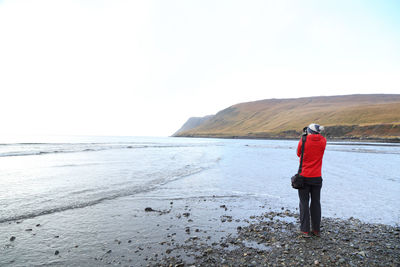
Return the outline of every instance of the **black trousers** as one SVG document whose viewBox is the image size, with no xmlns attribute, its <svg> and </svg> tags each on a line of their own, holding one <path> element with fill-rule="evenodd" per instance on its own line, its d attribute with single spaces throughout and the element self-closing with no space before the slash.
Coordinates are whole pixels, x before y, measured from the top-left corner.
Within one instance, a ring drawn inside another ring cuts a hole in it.
<svg viewBox="0 0 400 267">
<path fill-rule="evenodd" d="M 300 201 L 299 207 L 300 209 L 300 230 L 303 232 L 310 232 L 310 214 L 311 216 L 312 231 L 320 231 L 321 213 L 320 197 L 320 193 L 322 185 L 322 177 L 316 177 L 314 178 L 304 178 L 304 188 L 298 190 L 298 193 Z M 311 205 L 310 202 L 310 195 L 311 197 Z"/>
</svg>

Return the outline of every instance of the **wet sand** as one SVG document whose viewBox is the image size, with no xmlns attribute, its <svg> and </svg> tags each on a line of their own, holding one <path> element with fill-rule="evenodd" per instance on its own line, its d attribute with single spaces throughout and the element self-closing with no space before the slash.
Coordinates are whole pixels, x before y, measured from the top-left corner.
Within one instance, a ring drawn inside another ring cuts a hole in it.
<svg viewBox="0 0 400 267">
<path fill-rule="evenodd" d="M 135 228 L 135 232 L 118 231 L 114 229 L 109 229 L 115 238 L 106 241 L 99 236 L 98 242 L 101 248 L 71 241 L 68 225 L 60 233 L 50 229 L 45 219 L 48 215 L 30 220 L 8 223 L 17 227 L 20 231 L 8 234 L 8 240 L 2 248 L 4 252 L 11 251 L 22 238 L 35 240 L 49 248 L 40 252 L 48 254 L 47 261 L 42 263 L 57 266 L 75 265 L 86 266 L 296 266 L 400 266 L 400 227 L 377 224 L 369 224 L 353 218 L 346 219 L 322 218 L 321 237 L 302 238 L 298 236 L 298 218 L 297 211 L 291 211 L 284 208 L 272 211 L 263 200 L 248 200 L 244 202 L 239 199 L 220 198 L 211 196 L 197 199 L 168 199 L 153 201 L 148 199 L 136 200 L 139 210 L 132 211 L 128 220 L 124 220 L 124 228 Z M 12 261 L 3 262 L 5 266 L 23 266 L 22 262 Z M 58 246 L 58 242 L 69 242 L 68 246 Z M 152 231 L 142 231 L 137 227 L 142 227 Z M 81 232 L 81 237 L 85 238 L 85 233 Z"/>
</svg>

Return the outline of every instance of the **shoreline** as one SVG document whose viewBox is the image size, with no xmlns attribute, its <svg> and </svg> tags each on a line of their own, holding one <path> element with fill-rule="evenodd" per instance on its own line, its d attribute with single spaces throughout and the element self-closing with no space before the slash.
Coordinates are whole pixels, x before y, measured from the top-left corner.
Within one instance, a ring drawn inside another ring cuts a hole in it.
<svg viewBox="0 0 400 267">
<path fill-rule="evenodd" d="M 298 140 L 301 138 L 299 137 L 266 137 L 244 136 L 229 136 L 207 135 L 180 135 L 178 136 L 171 136 L 169 137 L 178 138 L 199 138 L 222 139 L 233 139 L 254 140 Z M 386 143 L 400 143 L 400 138 L 340 138 L 336 137 L 334 138 L 330 137 L 326 137 L 327 141 L 330 142 L 336 142 L 334 141 L 340 142 L 369 143 L 367 142 Z"/>
<path fill-rule="evenodd" d="M 157 201 L 149 201 L 144 198 L 141 202 L 140 209 L 125 215 L 129 221 L 135 218 L 147 225 L 144 230 L 134 229 L 124 234 L 115 229 L 107 239 L 101 238 L 95 242 L 102 244 L 93 246 L 85 242 L 78 243 L 68 230 L 56 231 L 49 225 L 49 214 L 32 219 L 3 224 L 2 227 L 15 226 L 13 232 L 7 232 L 8 240 L 3 249 L 10 252 L 22 242 L 33 239 L 40 243 L 44 241 L 45 248 L 39 252 L 47 254 L 46 261 L 39 264 L 106 266 L 147 266 L 151 267 L 218 266 L 319 266 L 398 266 L 400 262 L 400 225 L 389 225 L 363 222 L 354 218 L 345 219 L 328 217 L 322 217 L 321 226 L 321 237 L 301 238 L 298 235 L 299 224 L 297 211 L 285 208 L 273 209 L 258 201 L 246 204 L 248 210 L 253 210 L 243 215 L 231 200 L 217 198 L 213 196 L 190 201 L 175 199 L 165 199 Z M 13 260 L 3 261 L 3 264 L 13 266 L 25 266 L 26 262 L 19 262 L 17 257 Z M 74 212 L 84 213 L 84 210 Z M 106 227 L 100 223 L 99 227 Z M 143 224 L 133 224 L 139 226 Z"/>
<path fill-rule="evenodd" d="M 322 208 L 322 238 L 305 240 L 297 238 L 298 224 L 297 217 L 298 199 L 297 192 L 291 188 L 289 180 L 291 169 L 297 169 L 297 157 L 293 153 L 294 141 L 230 141 L 183 139 L 159 139 L 147 140 L 122 138 L 123 142 L 144 143 L 139 149 L 113 149 L 90 153 L 51 154 L 30 157 L 33 163 L 25 166 L 27 158 L 2 158 L 4 165 L 3 177 L 6 208 L 0 217 L 20 219 L 0 223 L 0 247 L 3 251 L 0 266 L 161 266 L 247 266 L 313 264 L 317 261 L 318 265 L 396 265 L 399 257 L 399 203 L 398 153 L 397 144 L 368 144 L 382 147 L 360 147 L 360 153 L 342 153 L 359 149 L 352 143 L 337 143 L 341 148 L 332 147 L 326 171 L 327 176 Z M 380 197 L 373 199 L 364 193 L 373 191 Z M 375 177 L 377 168 L 385 171 L 379 177 Z M 16 187 L 20 190 L 14 195 L 9 195 Z M 312 250 L 314 254 L 308 255 L 305 249 Z M 108 139 L 114 142 L 119 139 Z"/>
</svg>

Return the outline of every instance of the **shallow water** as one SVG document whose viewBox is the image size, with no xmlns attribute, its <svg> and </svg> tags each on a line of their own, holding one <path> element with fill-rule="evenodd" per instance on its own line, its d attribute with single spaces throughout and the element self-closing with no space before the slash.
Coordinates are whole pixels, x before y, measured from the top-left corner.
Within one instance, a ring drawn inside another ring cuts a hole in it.
<svg viewBox="0 0 400 267">
<path fill-rule="evenodd" d="M 230 214 L 243 219 L 267 210 L 296 209 L 298 205 L 297 192 L 290 187 L 290 178 L 298 169 L 298 159 L 295 152 L 297 141 L 199 139 L 173 138 L 86 137 L 64 137 L 50 142 L 45 140 L 26 140 L 0 143 L 0 265 L 23 266 L 27 264 L 46 265 L 93 265 L 94 258 L 105 258 L 114 265 L 113 258 L 126 259 L 126 264 L 135 265 L 127 259 L 132 249 L 138 249 L 143 257 L 157 249 L 168 234 L 175 233 L 176 242 L 186 239 L 185 227 L 201 229 L 200 234 L 207 235 L 212 233 L 214 239 L 235 228 L 239 223 L 221 223 L 220 216 Z M 321 197 L 323 216 L 345 218 L 354 217 L 370 223 L 398 224 L 400 220 L 400 148 L 399 144 L 349 143 L 328 143 L 324 158 L 323 173 L 324 182 Z M 144 207 L 150 207 L 165 213 L 144 213 Z M 179 215 L 189 211 L 191 221 Z M 226 211 L 219 206 L 223 204 L 229 207 Z M 16 236 L 16 241 L 9 241 L 11 236 Z M 60 255 L 54 255 L 54 250 L 60 250 Z"/>
</svg>

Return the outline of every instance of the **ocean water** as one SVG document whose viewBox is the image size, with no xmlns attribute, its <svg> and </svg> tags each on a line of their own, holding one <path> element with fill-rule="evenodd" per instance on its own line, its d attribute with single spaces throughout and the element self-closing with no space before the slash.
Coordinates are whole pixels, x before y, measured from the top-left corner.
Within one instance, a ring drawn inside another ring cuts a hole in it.
<svg viewBox="0 0 400 267">
<path fill-rule="evenodd" d="M 244 218 L 270 210 L 288 209 L 295 211 L 298 206 L 297 192 L 290 187 L 290 178 L 298 169 L 298 159 L 295 153 L 298 141 L 270 140 L 248 140 L 136 137 L 59 137 L 30 140 L 9 140 L 0 144 L 0 265 L 20 266 L 33 265 L 44 266 L 121 264 L 142 266 L 145 257 L 161 249 L 159 243 L 174 230 L 177 242 L 184 239 L 185 227 L 197 227 L 216 236 L 233 229 L 235 225 L 220 224 L 219 216 L 223 216 L 222 204 L 229 207 L 228 213 L 238 218 Z M 400 218 L 400 144 L 337 142 L 328 142 L 323 163 L 323 186 L 321 196 L 322 216 L 342 218 L 355 217 L 365 222 L 398 225 Z M 189 211 L 192 220 L 182 221 L 180 214 Z M 150 207 L 161 212 L 151 213 L 143 212 L 145 207 Z M 133 250 L 140 251 L 133 257 Z"/>
</svg>

